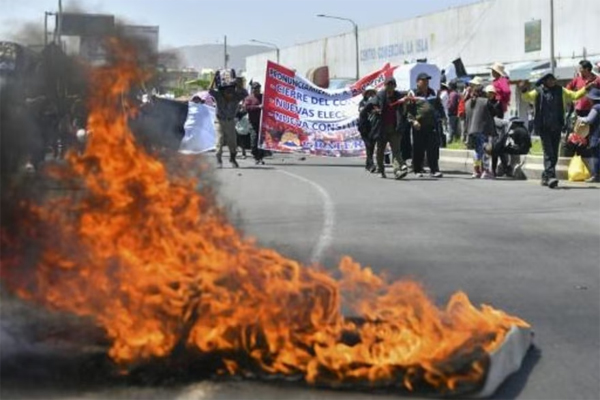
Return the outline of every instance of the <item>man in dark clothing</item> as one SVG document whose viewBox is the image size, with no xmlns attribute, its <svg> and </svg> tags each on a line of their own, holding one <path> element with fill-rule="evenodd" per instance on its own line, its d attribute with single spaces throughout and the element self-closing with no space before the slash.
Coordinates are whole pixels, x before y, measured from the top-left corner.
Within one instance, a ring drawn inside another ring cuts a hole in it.
<svg viewBox="0 0 600 400">
<path fill-rule="evenodd" d="M 217 150 L 216 154 L 218 167 L 222 169 L 222 155 L 224 146 L 229 147 L 230 157 L 230 162 L 234 168 L 239 168 L 236 158 L 237 150 L 237 133 L 235 129 L 235 119 L 238 112 L 240 102 L 245 99 L 248 95 L 247 91 L 243 88 L 239 82 L 234 86 L 226 87 L 222 87 L 215 91 L 216 80 L 213 80 L 209 92 L 216 102 L 217 110 L 216 116 L 219 123 L 217 133 Z"/>
<path fill-rule="evenodd" d="M 368 87 L 363 94 L 363 98 L 359 104 L 359 114 L 358 129 L 365 145 L 366 153 L 366 160 L 365 169 L 372 173 L 376 172 L 376 167 L 373 160 L 375 147 L 375 140 L 372 136 L 371 113 L 368 112 L 366 107 L 371 98 L 377 94 L 376 90 Z"/>
<path fill-rule="evenodd" d="M 534 131 L 539 135 L 542 141 L 544 157 L 544 169 L 541 182 L 542 186 L 547 186 L 552 189 L 556 188 L 558 185 L 555 168 L 558 161 L 559 153 L 559 146 L 561 138 L 561 132 L 565 122 L 565 111 L 567 103 L 576 101 L 585 95 L 587 90 L 594 84 L 590 83 L 586 86 L 575 92 L 558 85 L 555 76 L 550 73 L 545 75 L 537 81 L 537 86 L 534 90 L 529 90 L 528 83 L 522 82 L 519 85 L 524 100 L 535 104 Z"/>
<path fill-rule="evenodd" d="M 263 159 L 265 155 L 263 150 L 259 148 L 259 143 L 260 133 L 259 131 L 262 112 L 262 107 L 263 95 L 261 92 L 261 86 L 257 81 L 251 84 L 252 92 L 244 101 L 244 108 L 248 114 L 248 118 L 253 129 L 251 133 L 251 151 L 257 165 L 261 164 L 265 165 Z"/>
<path fill-rule="evenodd" d="M 387 143 L 390 144 L 392 155 L 392 161 L 394 176 L 397 180 L 404 178 L 408 174 L 408 169 L 402 157 L 401 150 L 401 140 L 406 128 L 406 122 L 401 107 L 405 94 L 396 90 L 396 80 L 392 77 L 386 79 L 385 88 L 379 91 L 369 102 L 363 112 L 372 113 L 371 123 L 372 135 L 377 141 L 377 171 L 384 179 L 386 176 L 384 162 L 384 154 Z"/>
<path fill-rule="evenodd" d="M 431 176 L 438 178 L 443 176 L 439 169 L 439 149 L 440 145 L 438 129 L 441 120 L 445 119 L 445 113 L 441 102 L 435 91 L 429 87 L 429 81 L 431 78 L 427 73 L 422 73 L 417 76 L 417 88 L 409 93 L 409 97 L 406 103 L 406 110 L 407 118 L 413 129 L 413 170 L 416 176 L 421 177 L 423 173 L 423 162 L 426 151 Z"/>
</svg>

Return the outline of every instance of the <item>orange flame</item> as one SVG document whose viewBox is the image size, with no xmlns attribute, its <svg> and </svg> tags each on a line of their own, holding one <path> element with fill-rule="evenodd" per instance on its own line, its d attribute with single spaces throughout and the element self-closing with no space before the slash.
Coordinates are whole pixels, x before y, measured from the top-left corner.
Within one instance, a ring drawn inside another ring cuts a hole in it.
<svg viewBox="0 0 600 400">
<path fill-rule="evenodd" d="M 317 268 L 304 266 L 269 249 L 260 248 L 241 236 L 214 204 L 211 195 L 197 190 L 198 181 L 182 177 L 170 178 L 165 165 L 138 148 L 128 128 L 123 93 L 148 76 L 136 64 L 135 53 L 124 46 L 112 46 L 119 64 L 100 68 L 94 74 L 89 125 L 92 135 L 84 156 L 69 155 L 70 166 L 85 188 L 84 195 L 55 200 L 33 210 L 43 225 L 53 227 L 54 235 L 44 238 L 45 246 L 41 261 L 36 265 L 34 286 L 18 288 L 19 293 L 53 308 L 92 317 L 106 332 L 112 343 L 109 354 L 117 364 L 126 366 L 170 355 L 176 346 L 183 344 L 190 352 L 222 354 L 225 373 L 234 374 L 257 370 L 272 374 L 301 376 L 309 383 L 335 385 L 364 381 L 371 385 L 393 385 L 410 390 L 423 383 L 441 392 L 453 391 L 462 384 L 481 381 L 485 373 L 486 354 L 497 348 L 512 325 L 529 326 L 523 321 L 487 306 L 476 309 L 464 293 L 454 294 L 445 309 L 438 309 L 416 282 L 387 283 L 368 268 L 362 268 L 348 257 L 341 259 L 339 281 Z M 343 318 L 340 310 L 343 299 L 350 299 L 360 320 Z"/>
</svg>

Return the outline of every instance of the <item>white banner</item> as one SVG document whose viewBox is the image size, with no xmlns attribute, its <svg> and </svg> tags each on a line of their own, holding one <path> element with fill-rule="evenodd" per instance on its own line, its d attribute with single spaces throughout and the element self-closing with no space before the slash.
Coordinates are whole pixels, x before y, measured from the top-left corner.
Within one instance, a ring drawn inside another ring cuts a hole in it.
<svg viewBox="0 0 600 400">
<path fill-rule="evenodd" d="M 179 152 L 183 154 L 200 154 L 215 149 L 216 138 L 215 125 L 214 126 L 216 108 L 200 103 L 189 102 L 188 107 L 188 115 L 184 125 L 185 135 L 180 145 Z"/>
</svg>

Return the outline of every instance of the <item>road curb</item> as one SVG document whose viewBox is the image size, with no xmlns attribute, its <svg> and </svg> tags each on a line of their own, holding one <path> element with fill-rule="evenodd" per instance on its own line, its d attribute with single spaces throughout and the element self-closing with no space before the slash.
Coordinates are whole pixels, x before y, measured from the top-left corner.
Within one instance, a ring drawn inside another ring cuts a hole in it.
<svg viewBox="0 0 600 400">
<path fill-rule="evenodd" d="M 440 168 L 445 171 L 451 171 L 467 173 L 472 173 L 473 169 L 473 159 L 471 150 L 460 150 L 440 149 Z M 543 164 L 543 157 L 535 155 L 525 155 L 519 157 L 522 164 L 522 171 L 526 179 L 540 179 L 544 169 Z M 571 158 L 567 157 L 560 157 L 556 169 L 558 179 L 563 180 L 567 179 L 568 166 L 570 162 Z M 588 167 L 592 166 L 588 159 Z"/>
</svg>

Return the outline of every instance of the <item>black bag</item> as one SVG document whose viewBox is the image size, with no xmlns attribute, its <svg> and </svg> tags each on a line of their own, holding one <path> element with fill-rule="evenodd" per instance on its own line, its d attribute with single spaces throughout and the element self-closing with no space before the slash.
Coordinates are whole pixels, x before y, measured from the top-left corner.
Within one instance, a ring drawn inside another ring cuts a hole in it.
<svg viewBox="0 0 600 400">
<path fill-rule="evenodd" d="M 506 143 L 505 150 L 506 153 L 514 155 L 524 155 L 528 154 L 532 146 L 531 138 L 529 133 L 526 127 L 524 121 L 511 121 L 511 124 L 509 128 L 508 138 Z"/>
</svg>

